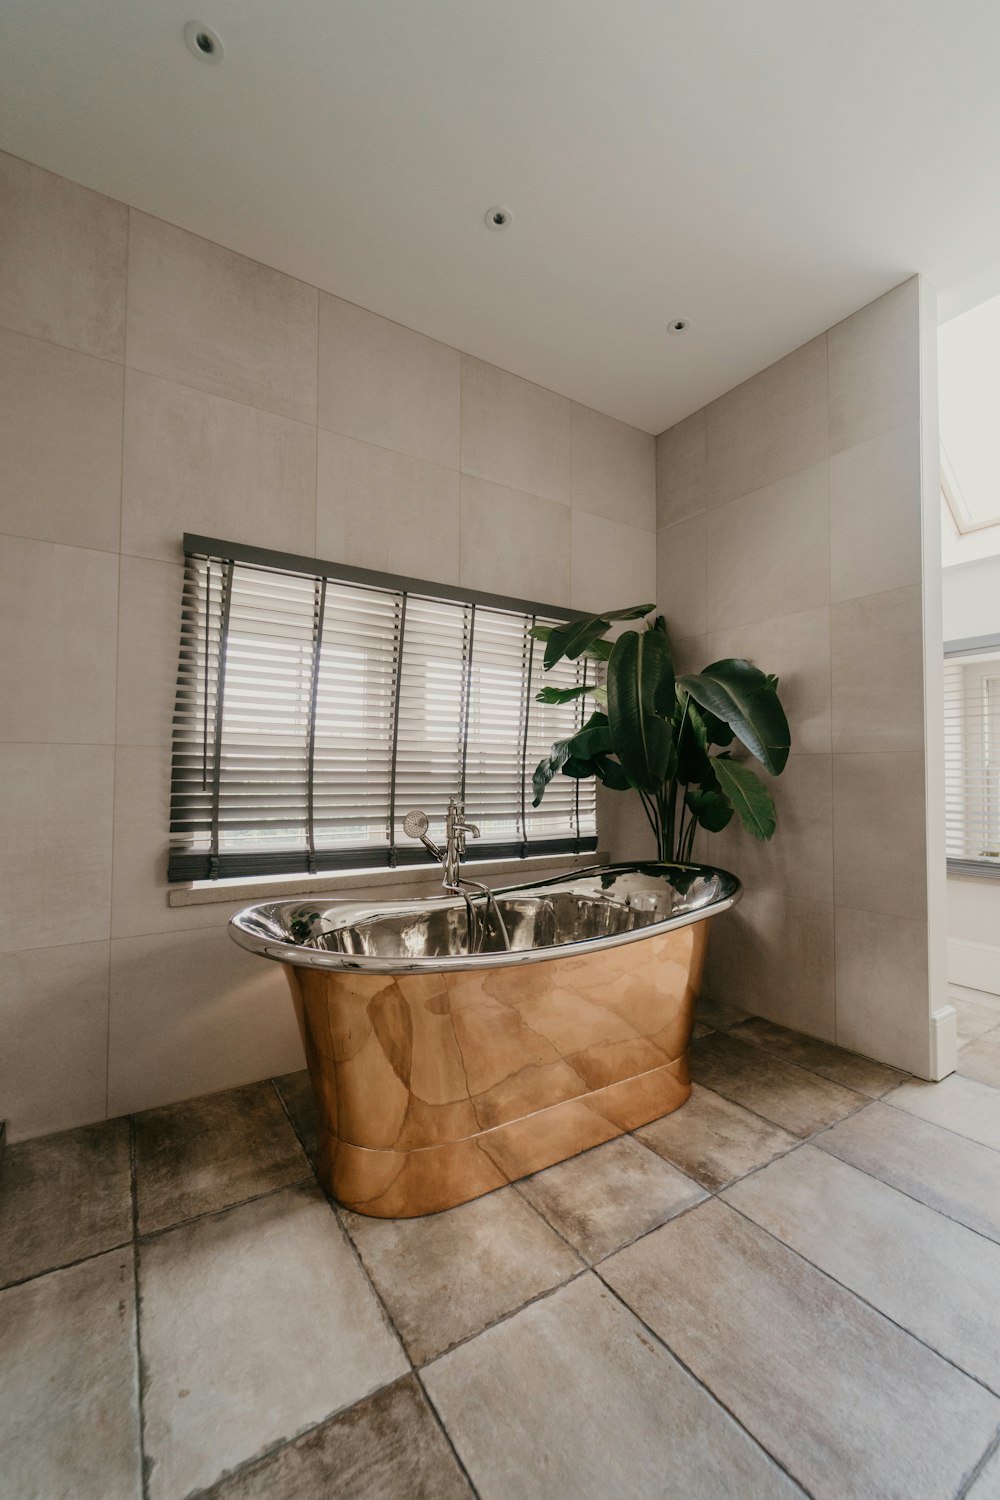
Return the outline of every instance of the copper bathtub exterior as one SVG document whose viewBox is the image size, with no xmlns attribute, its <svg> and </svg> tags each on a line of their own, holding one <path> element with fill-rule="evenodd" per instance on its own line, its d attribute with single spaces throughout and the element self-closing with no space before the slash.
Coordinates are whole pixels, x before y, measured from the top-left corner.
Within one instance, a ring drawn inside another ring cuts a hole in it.
<svg viewBox="0 0 1000 1500">
<path fill-rule="evenodd" d="M 670 867 L 659 865 L 584 872 L 602 885 L 604 906 L 636 910 L 625 933 L 522 951 L 388 957 L 374 943 L 356 940 L 394 916 L 389 905 L 321 913 L 288 903 L 252 908 L 233 919 L 236 940 L 285 964 L 321 1118 L 317 1166 L 322 1183 L 342 1204 L 364 1215 L 407 1218 L 450 1208 L 611 1139 L 680 1107 L 691 1093 L 687 1057 L 711 918 L 739 897 L 735 878 L 699 866 L 705 877 L 724 877 L 702 902 L 688 907 L 671 892 L 675 913 L 663 916 L 663 897 L 645 894 L 652 871 L 661 894 Z M 303 914 L 327 934 L 351 931 L 360 954 L 289 942 L 304 931 Z M 578 876 L 497 894 L 526 909 L 528 901 L 582 887 Z M 398 904 L 412 914 L 420 903 Z"/>
</svg>

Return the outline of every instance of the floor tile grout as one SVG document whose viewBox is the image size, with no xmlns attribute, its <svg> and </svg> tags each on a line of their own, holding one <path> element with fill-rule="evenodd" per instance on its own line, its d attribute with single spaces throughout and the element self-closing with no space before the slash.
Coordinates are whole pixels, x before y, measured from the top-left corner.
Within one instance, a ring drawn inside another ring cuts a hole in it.
<svg viewBox="0 0 1000 1500">
<path fill-rule="evenodd" d="M 280 1184 L 261 1192 L 193 1214 L 157 1229 L 144 1232 L 137 1232 L 136 1244 L 146 1245 L 172 1232 L 277 1195 L 282 1192 L 306 1186 L 317 1181 L 314 1170 L 310 1169 L 308 1174 L 285 1183 Z"/>
<path fill-rule="evenodd" d="M 132 1238 L 137 1376 L 139 1448 L 141 1483 L 143 1500 L 148 1500 L 150 1465 L 147 1458 L 145 1436 L 145 1406 L 146 1376 L 142 1352 L 142 1300 L 139 1263 L 140 1251 L 138 1232 L 138 1169 L 134 1117 L 129 1115 L 128 1127 L 129 1134 L 130 1187 L 132 1216 Z"/>
<path fill-rule="evenodd" d="M 1000 1426 L 998 1426 L 993 1438 L 986 1448 L 966 1479 L 962 1483 L 956 1493 L 955 1500 L 965 1500 L 993 1457 L 1000 1449 Z"/>
<path fill-rule="evenodd" d="M 103 1256 L 134 1247 L 135 1242 L 131 1233 L 129 1238 L 117 1242 L 90 1253 L 40 1270 L 0 1285 L 0 1297 L 8 1291 L 14 1290 L 60 1272 L 73 1269 Z"/>
</svg>

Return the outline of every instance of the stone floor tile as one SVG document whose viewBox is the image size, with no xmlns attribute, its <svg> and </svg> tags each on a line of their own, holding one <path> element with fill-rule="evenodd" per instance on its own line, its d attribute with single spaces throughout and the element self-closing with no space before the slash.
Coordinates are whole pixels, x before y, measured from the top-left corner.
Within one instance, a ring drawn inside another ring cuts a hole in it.
<svg viewBox="0 0 1000 1500">
<path fill-rule="evenodd" d="M 996 1448 L 993 1452 L 972 1485 L 966 1493 L 964 1500 L 1000 1500 L 1000 1448 Z"/>
<path fill-rule="evenodd" d="M 410 1376 L 369 1396 L 346 1411 L 219 1484 L 206 1494 L 205 1500 L 319 1500 L 442 1500 L 468 1500 L 472 1493 L 446 1439 L 430 1409 L 417 1381 Z"/>
<path fill-rule="evenodd" d="M 955 1220 L 1000 1242 L 1000 1153 L 882 1103 L 873 1103 L 860 1113 L 840 1123 L 816 1139 L 816 1145 Z"/>
<path fill-rule="evenodd" d="M 717 1034 L 702 1039 L 693 1045 L 690 1056 L 692 1076 L 698 1083 L 747 1108 L 800 1137 L 806 1137 L 851 1113 L 863 1104 L 864 1096 L 738 1040 L 731 1034 Z"/>
<path fill-rule="evenodd" d="M 518 1189 L 536 1209 L 590 1263 L 597 1261 L 706 1197 L 705 1189 L 637 1141 L 625 1135 L 520 1181 Z"/>
<path fill-rule="evenodd" d="M 270 1082 L 262 1082 L 139 1113 L 134 1118 L 139 1233 L 149 1234 L 203 1213 L 212 1212 L 310 1176 L 310 1166 Z"/>
<path fill-rule="evenodd" d="M 319 1123 L 317 1106 L 308 1071 L 304 1069 L 299 1071 L 274 1078 L 272 1082 L 279 1094 L 296 1132 L 310 1161 L 315 1163 L 317 1152 Z"/>
<path fill-rule="evenodd" d="M 994 1087 L 954 1073 L 936 1084 L 915 1079 L 892 1092 L 885 1102 L 996 1150 L 1000 1150 L 1000 1100 Z"/>
<path fill-rule="evenodd" d="M 880 1097 L 907 1079 L 908 1075 L 896 1069 L 845 1050 L 830 1043 L 798 1033 L 758 1017 L 754 1017 L 732 1029 L 731 1034 L 736 1037 L 843 1086 L 873 1098 Z"/>
<path fill-rule="evenodd" d="M 687 1500 L 788 1500 L 802 1493 L 711 1397 L 590 1273 L 434 1362 L 423 1373 L 425 1385 L 482 1500 L 663 1500 L 668 1495 Z"/>
<path fill-rule="evenodd" d="M 964 991 L 960 993 L 949 990 L 949 1000 L 957 1012 L 958 1040 L 961 1046 L 997 1028 L 1000 1024 L 1000 998 L 977 991 Z"/>
<path fill-rule="evenodd" d="M 7 1146 L 0 1156 L 0 1286 L 79 1260 L 132 1240 L 132 1209 L 128 1122 L 124 1119 L 101 1123 Z"/>
<path fill-rule="evenodd" d="M 807 1145 L 736 1184 L 721 1196 L 726 1201 L 960 1367 L 1000 1394 L 1000 1246 L 817 1148 Z"/>
<path fill-rule="evenodd" d="M 141 1489 L 133 1253 L 131 1247 L 110 1252 L 0 1292 L 0 1493 L 12 1500 L 138 1500 Z"/>
<path fill-rule="evenodd" d="M 678 1110 L 637 1131 L 636 1135 L 644 1144 L 711 1191 L 715 1191 L 798 1145 L 798 1138 L 712 1091 L 695 1084 L 688 1102 Z"/>
<path fill-rule="evenodd" d="M 150 1500 L 176 1500 L 217 1481 L 229 1471 L 406 1373 L 406 1361 L 332 1211 L 316 1186 L 290 1188 L 225 1211 L 191 1221 L 144 1243 L 140 1251 L 141 1331 L 145 1378 L 145 1428 Z"/>
<path fill-rule="evenodd" d="M 696 1020 L 693 1026 L 692 1031 L 692 1039 L 696 1040 L 702 1036 L 710 1034 L 715 1028 Z"/>
<path fill-rule="evenodd" d="M 959 1075 L 977 1080 L 994 1088 L 1000 1088 L 1000 1031 L 987 1033 L 959 1049 L 956 1071 Z"/>
<path fill-rule="evenodd" d="M 423 1217 L 397 1220 L 368 1218 L 342 1210 L 342 1218 L 413 1362 L 420 1365 L 581 1271 L 583 1263 L 514 1189 L 508 1187 L 447 1211 Z"/>
<path fill-rule="evenodd" d="M 602 1264 L 601 1275 L 692 1372 L 818 1500 L 936 1500 L 953 1495 L 983 1451 L 1000 1418 L 1000 1400 L 716 1198 L 669 1223 Z"/>
<path fill-rule="evenodd" d="M 723 1030 L 749 1019 L 749 1013 L 721 999 L 713 999 L 703 995 L 697 1001 L 696 1012 L 696 1024 L 700 1023 L 710 1030 Z"/>
</svg>

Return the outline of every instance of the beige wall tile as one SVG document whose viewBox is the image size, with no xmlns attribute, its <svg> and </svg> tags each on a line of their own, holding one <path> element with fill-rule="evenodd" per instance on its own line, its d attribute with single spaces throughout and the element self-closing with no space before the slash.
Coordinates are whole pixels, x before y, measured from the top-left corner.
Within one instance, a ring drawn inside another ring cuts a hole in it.
<svg viewBox="0 0 1000 1500">
<path fill-rule="evenodd" d="M 165 745 L 171 741 L 178 669 L 184 568 L 180 564 L 124 555 L 120 559 L 116 737 L 118 744 L 143 745 Z"/>
<path fill-rule="evenodd" d="M 825 460 L 707 514 L 708 593 L 708 629 L 716 629 L 734 624 L 804 611 L 829 600 L 829 522 L 827 465 Z"/>
<path fill-rule="evenodd" d="M 830 461 L 831 591 L 834 601 L 919 584 L 921 576 L 921 525 L 920 432 L 916 421 L 833 455 Z"/>
<path fill-rule="evenodd" d="M 63 1130 L 106 1118 L 109 945 L 100 940 L 0 954 L 0 1027 L 4 1040 L 0 1052 L 0 1095 L 11 1141 Z M 50 936 L 61 937 L 60 924 L 54 923 Z"/>
<path fill-rule="evenodd" d="M 110 551 L 119 549 L 123 373 L 122 366 L 8 330 L 0 330 L 0 532 Z"/>
<path fill-rule="evenodd" d="M 671 636 L 679 639 L 698 635 L 705 631 L 707 620 L 707 523 L 704 514 L 659 530 L 656 537 L 656 594 L 658 606 L 664 615 Z"/>
<path fill-rule="evenodd" d="M 573 404 L 565 398 L 471 356 L 462 355 L 462 472 L 553 501 L 571 501 L 571 413 Z"/>
<path fill-rule="evenodd" d="M 650 434 L 574 402 L 571 408 L 571 497 L 574 508 L 651 531 L 655 529 L 655 440 Z"/>
<path fill-rule="evenodd" d="M 0 744 L 0 846 L 5 854 L 0 869 L 0 952 L 50 947 L 56 934 L 63 945 L 107 938 L 110 924 L 111 834 L 114 750 L 110 745 Z"/>
<path fill-rule="evenodd" d="M 661 434 L 656 438 L 656 523 L 658 530 L 698 514 L 705 509 L 707 501 L 707 409 L 703 408 Z"/>
<path fill-rule="evenodd" d="M 829 330 L 830 450 L 833 454 L 916 419 L 919 408 L 918 284 L 915 276 Z"/>
<path fill-rule="evenodd" d="M 569 606 L 570 596 L 571 508 L 464 475 L 461 486 L 461 584 L 466 587 L 552 605 Z"/>
<path fill-rule="evenodd" d="M 270 413 L 131 370 L 126 375 L 122 551 L 176 562 L 181 559 L 183 531 L 311 556 L 315 548 L 315 429 Z"/>
<path fill-rule="evenodd" d="M 706 407 L 707 435 L 707 497 L 709 505 L 720 505 L 824 460 L 827 455 L 827 354 L 825 334 L 798 349 Z"/>
<path fill-rule="evenodd" d="M 713 861 L 737 874 L 753 890 L 774 891 L 811 901 L 830 903 L 833 899 L 833 776 L 830 756 L 793 753 L 779 778 L 768 777 L 753 759 L 746 761 L 750 768 L 759 773 L 773 795 L 777 817 L 777 829 L 771 841 L 763 842 L 754 839 L 744 831 L 736 816 L 725 830 L 708 840 Z"/>
<path fill-rule="evenodd" d="M 457 350 L 341 299 L 320 294 L 318 419 L 320 427 L 445 467 L 459 468 L 461 356 Z"/>
<path fill-rule="evenodd" d="M 922 753 L 889 753 L 843 754 L 833 757 L 834 813 L 833 834 L 836 901 L 840 904 L 905 916 L 925 916 L 927 903 L 924 761 Z"/>
<path fill-rule="evenodd" d="M 118 577 L 118 558 L 113 554 L 0 535 L 0 637 L 9 644 L 0 655 L 0 740 L 112 744 L 114 735 L 115 691 L 114 683 Z"/>
<path fill-rule="evenodd" d="M 831 615 L 833 743 L 834 752 L 909 751 L 922 753 L 924 738 L 923 709 L 923 654 L 920 586 L 916 586 L 833 604 Z"/>
<path fill-rule="evenodd" d="M 0 153 L 0 325 L 94 355 L 121 361 L 124 351 L 128 210 L 123 204 L 5 153 Z"/>
<path fill-rule="evenodd" d="M 331 432 L 318 432 L 317 521 L 316 552 L 321 558 L 446 584 L 459 583 L 460 477 L 457 471 Z"/>
<path fill-rule="evenodd" d="M 723 658 L 743 656 L 765 672 L 779 677 L 778 692 L 789 722 L 793 752 L 828 753 L 831 748 L 830 621 L 829 607 L 822 607 L 769 620 L 744 623 L 707 636 L 698 667 Z"/>
<path fill-rule="evenodd" d="M 134 209 L 130 213 L 127 360 L 131 367 L 304 422 L 316 422 L 318 291 L 298 280 Z"/>
<path fill-rule="evenodd" d="M 571 518 L 571 604 L 573 608 L 595 613 L 605 609 L 616 609 L 631 604 L 654 603 L 656 595 L 656 557 L 650 532 L 574 509 Z"/>
<path fill-rule="evenodd" d="M 281 969 L 235 946 L 224 928 L 115 939 L 112 943 L 109 1060 L 109 1116 L 113 1116 L 208 1093 L 302 1067 L 302 1048 Z"/>
<path fill-rule="evenodd" d="M 840 1045 L 914 1072 L 925 1072 L 928 1049 L 925 1029 L 922 1047 L 919 1042 L 920 1022 L 928 1013 L 927 919 L 894 915 L 837 905 L 836 916 L 837 1014 L 836 1042 Z"/>
<path fill-rule="evenodd" d="M 801 900 L 749 886 L 737 906 L 712 923 L 703 989 L 707 997 L 727 1000 L 745 1010 L 825 1040 L 835 1040 L 834 933 L 833 907 L 828 904 Z M 707 859 L 714 860 L 714 839 L 706 840 Z"/>
<path fill-rule="evenodd" d="M 209 927 L 221 928 L 247 901 L 172 908 L 166 902 L 170 888 L 167 878 L 171 776 L 171 752 L 169 746 L 119 745 L 115 759 L 113 868 L 111 934 L 117 938 Z"/>
</svg>

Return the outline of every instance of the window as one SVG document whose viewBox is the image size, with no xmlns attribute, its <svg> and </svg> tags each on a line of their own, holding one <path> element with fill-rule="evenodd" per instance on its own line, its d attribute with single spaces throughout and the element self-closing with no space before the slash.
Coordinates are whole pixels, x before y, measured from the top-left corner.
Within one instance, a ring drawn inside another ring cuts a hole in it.
<svg viewBox="0 0 1000 1500">
<path fill-rule="evenodd" d="M 184 880 L 426 863 L 425 850 L 402 834 L 402 819 L 411 808 L 422 808 L 431 820 L 431 837 L 441 837 L 448 798 L 459 793 L 482 836 L 473 845 L 478 858 L 588 851 L 596 848 L 595 784 L 557 777 L 539 809 L 532 808 L 531 772 L 553 741 L 572 733 L 584 720 L 583 698 L 564 705 L 539 705 L 543 649 L 530 634 L 534 624 L 563 622 L 568 612 L 187 535 L 181 648 L 174 724 L 169 878 Z M 585 683 L 588 664 L 564 662 L 544 676 L 547 683 L 568 688 Z"/>
<path fill-rule="evenodd" d="M 954 872 L 1000 875 L 1000 638 L 985 638 L 979 641 L 956 642 L 946 647 L 945 684 L 946 845 L 949 868 Z"/>
</svg>

